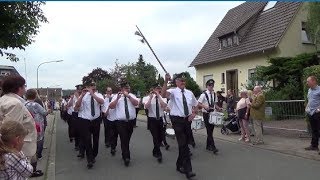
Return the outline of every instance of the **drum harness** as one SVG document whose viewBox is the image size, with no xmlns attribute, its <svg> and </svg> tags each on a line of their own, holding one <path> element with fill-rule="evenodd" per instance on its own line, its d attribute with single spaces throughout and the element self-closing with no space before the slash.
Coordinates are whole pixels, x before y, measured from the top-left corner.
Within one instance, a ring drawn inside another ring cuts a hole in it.
<svg viewBox="0 0 320 180">
<path fill-rule="evenodd" d="M 212 104 L 210 103 L 208 93 L 207 95 L 206 91 L 202 92 L 204 93 L 208 102 L 209 108 L 214 108 L 214 104 Z M 215 98 L 216 98 L 215 92 L 213 92 L 214 100 L 211 102 L 215 102 Z M 214 111 L 214 109 L 210 109 L 206 112 L 209 113 L 211 112 Z"/>
</svg>

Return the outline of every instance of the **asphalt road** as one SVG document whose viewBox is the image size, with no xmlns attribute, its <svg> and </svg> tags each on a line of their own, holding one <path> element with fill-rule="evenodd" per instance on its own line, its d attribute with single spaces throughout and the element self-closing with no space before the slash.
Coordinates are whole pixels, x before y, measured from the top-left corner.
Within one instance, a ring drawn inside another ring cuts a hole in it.
<svg viewBox="0 0 320 180">
<path fill-rule="evenodd" d="M 176 140 L 167 138 L 170 147 L 169 152 L 162 148 L 163 158 L 163 163 L 159 164 L 152 156 L 152 140 L 150 132 L 146 130 L 146 124 L 142 122 L 138 122 L 138 127 L 134 131 L 131 141 L 131 163 L 129 167 L 125 167 L 121 158 L 121 150 L 118 142 L 117 152 L 116 156 L 112 157 L 109 150 L 104 147 L 103 125 L 101 125 L 101 129 L 99 153 L 96 159 L 97 161 L 93 169 L 88 170 L 86 167 L 86 160 L 78 160 L 76 156 L 77 152 L 73 149 L 74 145 L 69 142 L 67 134 L 67 124 L 57 118 L 56 157 L 55 176 L 57 180 L 103 180 L 101 179 L 116 180 L 183 180 L 187 178 L 175 170 L 175 164 L 178 153 Z M 198 146 L 194 149 L 191 148 L 193 153 L 192 159 L 193 171 L 198 175 L 193 179 L 198 180 L 229 180 L 233 179 L 240 180 L 283 180 L 287 179 L 294 180 L 318 180 L 320 176 L 320 162 L 283 154 L 248 146 L 230 143 L 217 140 L 216 144 L 220 151 L 219 155 L 215 155 L 205 150 L 205 137 L 196 135 L 195 139 Z"/>
</svg>

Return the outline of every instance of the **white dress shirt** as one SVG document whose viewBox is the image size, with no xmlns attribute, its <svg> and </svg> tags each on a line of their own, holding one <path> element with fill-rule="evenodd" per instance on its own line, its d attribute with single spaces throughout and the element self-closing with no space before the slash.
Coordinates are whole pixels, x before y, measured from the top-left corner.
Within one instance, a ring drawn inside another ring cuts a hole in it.
<svg viewBox="0 0 320 180">
<path fill-rule="evenodd" d="M 208 106 L 208 101 L 206 97 L 205 93 L 208 95 L 209 101 L 211 104 L 211 97 L 210 92 L 211 91 L 207 90 L 203 93 L 201 94 L 198 100 L 198 102 L 204 105 Z M 212 90 L 212 95 L 214 104 L 214 108 L 215 108 L 215 104 L 218 102 L 217 93 L 216 93 L 213 91 Z M 202 107 L 202 112 L 206 112 L 204 113 L 208 112 L 203 108 Z"/>
<path fill-rule="evenodd" d="M 173 116 L 186 117 L 184 110 L 182 94 L 182 90 L 178 87 L 173 89 L 169 89 L 166 91 L 170 93 L 170 98 L 171 102 L 170 107 L 171 105 L 170 115 Z M 188 116 L 192 114 L 192 107 L 196 106 L 198 105 L 198 101 L 196 99 L 194 95 L 190 90 L 184 89 L 184 94 L 187 102 L 188 110 Z"/>
<path fill-rule="evenodd" d="M 78 117 L 89 120 L 93 120 L 97 119 L 100 115 L 101 111 L 100 110 L 101 105 L 94 99 L 94 104 L 95 114 L 93 117 L 91 114 L 91 96 L 89 92 L 87 92 L 84 96 L 82 100 L 81 105 L 79 111 Z M 102 94 L 95 92 L 94 94 L 98 97 L 102 99 L 104 99 Z"/>
<path fill-rule="evenodd" d="M 146 108 L 145 105 L 149 100 L 150 97 L 148 96 L 144 98 L 143 99 L 144 108 L 147 109 L 148 109 L 148 116 L 151 117 L 156 118 L 156 95 L 153 95 L 150 106 L 149 108 Z M 160 103 L 160 99 L 158 99 L 159 109 L 159 116 L 160 118 L 164 116 L 164 108 L 162 108 Z M 166 98 L 159 97 L 161 98 L 163 102 L 167 102 L 166 101 Z M 168 103 L 165 103 L 165 105 L 166 104 Z"/>
<path fill-rule="evenodd" d="M 74 112 L 74 107 L 72 106 L 68 107 L 67 108 L 67 113 L 70 115 L 72 115 L 73 110 Z M 70 98 L 67 104 L 67 105 L 71 102 L 71 98 Z"/>
<path fill-rule="evenodd" d="M 75 112 L 75 108 L 77 100 L 78 100 L 78 97 L 74 96 L 73 99 L 72 106 L 73 112 Z"/>
<path fill-rule="evenodd" d="M 120 99 L 119 99 L 117 104 L 114 110 L 115 110 L 116 118 L 118 120 L 125 120 L 123 121 L 130 120 L 134 120 L 136 117 L 136 111 L 135 107 L 131 102 L 129 98 L 127 97 L 129 115 L 129 119 L 126 118 L 125 109 L 125 105 L 124 98 L 123 94 Z M 131 96 L 131 98 L 138 100 L 134 94 L 130 93 L 129 92 L 129 96 Z M 117 95 L 115 95 L 112 100 L 112 102 L 117 100 Z"/>
<path fill-rule="evenodd" d="M 109 106 L 110 102 L 111 103 L 114 96 L 116 96 L 112 94 L 111 97 L 111 99 L 106 96 L 105 100 L 104 98 L 104 103 L 102 107 L 102 112 L 107 113 L 108 111 L 107 120 L 111 121 L 115 121 L 117 119 L 115 111 L 115 109 L 110 109 Z"/>
</svg>

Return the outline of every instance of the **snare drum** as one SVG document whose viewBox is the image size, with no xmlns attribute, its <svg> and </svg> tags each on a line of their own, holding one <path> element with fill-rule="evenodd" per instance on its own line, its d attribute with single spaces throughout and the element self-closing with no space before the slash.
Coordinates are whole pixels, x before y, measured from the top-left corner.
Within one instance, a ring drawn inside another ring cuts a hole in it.
<svg viewBox="0 0 320 180">
<path fill-rule="evenodd" d="M 196 116 L 192 121 L 191 125 L 191 129 L 195 129 L 196 130 L 205 128 L 204 127 L 204 125 L 202 124 L 204 124 L 202 116 Z"/>
<path fill-rule="evenodd" d="M 224 114 L 219 112 L 211 112 L 209 118 L 209 123 L 212 124 L 217 125 L 221 125 L 223 124 Z"/>
<path fill-rule="evenodd" d="M 173 128 L 167 128 L 166 131 L 166 135 L 173 138 L 174 136 L 175 138 L 175 132 Z"/>
</svg>

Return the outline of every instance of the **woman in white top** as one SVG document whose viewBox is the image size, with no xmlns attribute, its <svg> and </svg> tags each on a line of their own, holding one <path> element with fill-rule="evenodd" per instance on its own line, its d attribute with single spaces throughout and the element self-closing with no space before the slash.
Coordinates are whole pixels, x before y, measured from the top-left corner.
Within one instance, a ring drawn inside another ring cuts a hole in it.
<svg viewBox="0 0 320 180">
<path fill-rule="evenodd" d="M 240 92 L 240 96 L 241 98 L 237 104 L 236 110 L 238 119 L 239 119 L 239 123 L 241 128 L 241 139 L 240 137 L 239 141 L 245 140 L 243 141 L 248 142 L 250 141 L 250 136 L 248 124 L 249 124 L 249 118 L 248 120 L 249 114 L 249 107 L 250 101 L 248 97 L 247 96 L 247 91 L 244 90 Z"/>
</svg>

